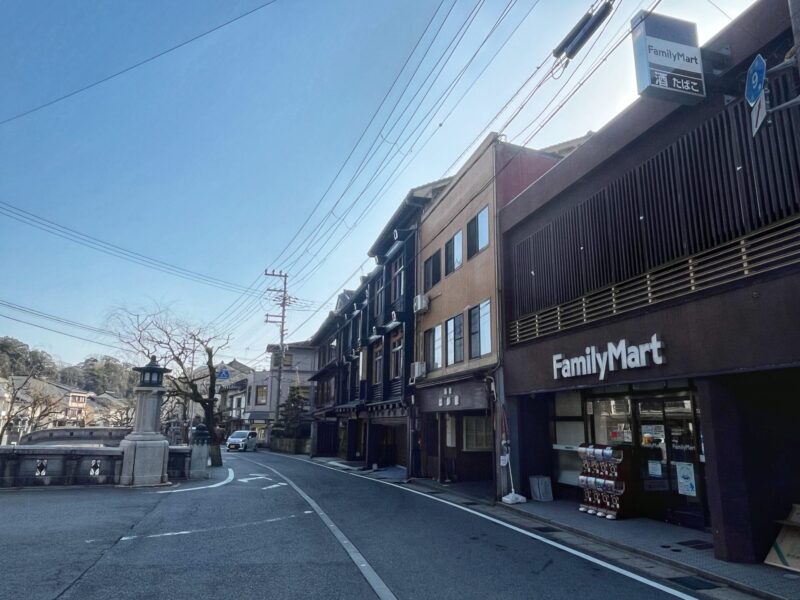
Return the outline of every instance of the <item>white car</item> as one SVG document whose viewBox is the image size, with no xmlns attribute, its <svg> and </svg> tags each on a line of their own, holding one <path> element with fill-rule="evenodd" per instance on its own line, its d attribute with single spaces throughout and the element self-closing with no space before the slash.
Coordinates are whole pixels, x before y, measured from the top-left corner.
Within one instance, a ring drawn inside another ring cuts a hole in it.
<svg viewBox="0 0 800 600">
<path fill-rule="evenodd" d="M 233 432 L 228 438 L 226 446 L 228 451 L 234 450 L 241 451 L 246 451 L 250 449 L 256 452 L 258 441 L 258 433 L 255 431 L 249 431 L 244 430 Z"/>
</svg>

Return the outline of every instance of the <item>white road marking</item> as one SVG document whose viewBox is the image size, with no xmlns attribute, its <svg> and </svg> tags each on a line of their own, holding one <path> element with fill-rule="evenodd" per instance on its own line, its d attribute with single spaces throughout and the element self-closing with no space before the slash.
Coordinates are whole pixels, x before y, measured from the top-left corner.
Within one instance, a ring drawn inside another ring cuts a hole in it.
<svg viewBox="0 0 800 600">
<path fill-rule="evenodd" d="M 278 488 L 284 486 L 288 485 L 284 482 L 280 482 L 275 484 L 261 488 L 262 490 L 266 490 Z"/>
<path fill-rule="evenodd" d="M 243 528 L 272 523 L 296 518 L 294 514 L 284 517 L 278 517 L 256 521 L 231 525 L 193 530 L 186 530 L 145 535 L 134 535 L 121 537 L 119 541 L 128 541 L 136 539 L 150 539 L 204 533 L 229 529 Z M 87 543 L 99 540 L 86 540 Z"/>
<path fill-rule="evenodd" d="M 197 487 L 176 489 L 174 490 L 169 490 L 154 492 L 160 494 L 173 493 L 188 492 L 219 487 L 228 484 L 232 482 L 234 478 L 234 472 L 232 468 L 228 468 L 228 474 L 227 478 L 223 481 L 215 483 L 210 485 Z"/>
<path fill-rule="evenodd" d="M 345 535 L 312 498 L 302 490 L 291 480 L 272 467 L 245 458 L 270 470 L 283 479 L 303 498 L 326 525 L 367 581 L 380 600 L 398 600 L 392 592 L 371 566 L 366 559 L 348 539 Z"/>
<path fill-rule="evenodd" d="M 683 600 L 698 600 L 694 597 L 647 578 L 564 545 L 511 524 L 469 508 L 437 497 L 390 482 L 327 466 L 317 462 L 302 458 L 279 454 L 273 455 L 308 463 L 346 475 L 357 477 L 396 488 L 411 493 L 419 495 L 430 500 L 439 502 L 469 513 L 486 520 L 541 542 L 545 544 L 592 563 Z"/>
<path fill-rule="evenodd" d="M 250 473 L 250 477 L 237 479 L 239 480 L 236 480 L 243 483 L 247 483 L 251 481 L 258 480 L 267 480 L 272 481 L 272 478 L 263 474 Z"/>
</svg>

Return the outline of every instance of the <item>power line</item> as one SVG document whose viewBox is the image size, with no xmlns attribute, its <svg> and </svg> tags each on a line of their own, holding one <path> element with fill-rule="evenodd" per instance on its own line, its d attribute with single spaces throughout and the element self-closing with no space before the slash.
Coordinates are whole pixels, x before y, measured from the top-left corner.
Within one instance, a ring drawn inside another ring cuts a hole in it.
<svg viewBox="0 0 800 600">
<path fill-rule="evenodd" d="M 0 306 L 49 320 L 97 334 L 114 337 L 118 337 L 115 333 L 109 330 L 99 328 L 40 311 L 27 307 L 6 301 L 0 299 Z"/>
<path fill-rule="evenodd" d="M 325 259 L 317 263 L 305 277 L 300 276 L 323 251 L 326 245 L 344 222 L 344 218 L 353 210 L 372 184 L 399 154 L 403 154 L 401 149 L 414 135 L 423 126 L 415 141 L 419 140 L 427 127 L 433 120 L 432 114 L 437 114 L 480 51 L 509 13 L 516 0 L 510 0 L 494 24 L 456 76 L 434 102 L 427 112 L 402 142 L 400 140 L 412 122 L 442 71 L 450 60 L 484 2 L 479 2 L 475 7 L 448 46 L 449 54 L 417 106 L 400 132 L 394 154 L 385 156 L 376 172 L 339 218 L 322 233 L 322 241 L 298 271 L 297 276 L 301 277 L 299 286 L 307 280 L 310 274 L 320 268 Z M 377 201 L 376 195 L 352 226 L 344 225 L 349 230 L 338 240 L 337 245 L 349 235 Z M 389 176 L 387 182 L 391 179 L 400 167 L 405 157 L 403 157 Z M 410 103 L 393 125 L 389 132 L 393 130 L 408 108 Z M 445 55 L 444 53 L 434 66 L 434 70 Z M 425 81 L 434 73 L 432 69 Z"/>
<path fill-rule="evenodd" d="M 223 280 L 178 266 L 122 247 L 45 218 L 15 206 L 10 203 L 0 200 L 0 214 L 14 220 L 71 242 L 111 256 L 171 275 L 227 291 L 248 294 L 247 289 L 243 286 Z"/>
<path fill-rule="evenodd" d="M 0 313 L 0 317 L 35 327 L 69 337 L 80 340 L 99 345 L 114 349 L 119 351 L 130 352 L 126 349 L 105 343 L 75 335 L 34 323 L 13 317 Z"/>
<path fill-rule="evenodd" d="M 278 1 L 271 0 L 250 10 L 178 44 L 103 78 L 32 108 L 0 121 L 0 126 L 24 117 L 107 82 L 117 77 L 160 58 L 176 50 L 194 42 L 250 15 Z"/>
</svg>

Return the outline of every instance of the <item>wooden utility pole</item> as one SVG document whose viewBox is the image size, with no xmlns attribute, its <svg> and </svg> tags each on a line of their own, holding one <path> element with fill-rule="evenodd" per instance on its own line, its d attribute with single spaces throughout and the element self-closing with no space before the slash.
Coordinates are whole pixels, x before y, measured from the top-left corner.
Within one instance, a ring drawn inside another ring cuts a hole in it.
<svg viewBox="0 0 800 600">
<path fill-rule="evenodd" d="M 265 323 L 275 323 L 280 325 L 280 337 L 279 342 L 277 387 L 275 411 L 276 419 L 281 400 L 282 375 L 285 349 L 284 345 L 286 329 L 286 309 L 288 302 L 288 295 L 287 291 L 288 281 L 288 273 L 273 270 L 271 271 L 265 271 L 265 275 L 269 277 L 282 278 L 282 288 L 268 288 L 267 291 L 277 292 L 281 294 L 279 306 L 281 307 L 280 315 L 273 315 L 267 314 L 265 317 Z"/>
</svg>

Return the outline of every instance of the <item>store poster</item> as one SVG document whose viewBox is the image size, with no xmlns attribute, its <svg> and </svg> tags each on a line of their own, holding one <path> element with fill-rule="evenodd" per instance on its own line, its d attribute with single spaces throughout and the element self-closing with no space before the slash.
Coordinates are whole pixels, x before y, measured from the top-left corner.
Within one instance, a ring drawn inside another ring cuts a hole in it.
<svg viewBox="0 0 800 600">
<path fill-rule="evenodd" d="M 652 477 L 662 477 L 662 463 L 659 461 L 648 461 L 648 474 Z"/>
<path fill-rule="evenodd" d="M 678 486 L 678 493 L 681 495 L 696 497 L 697 493 L 694 469 L 694 463 L 676 462 L 672 464 L 676 466 Z"/>
</svg>

